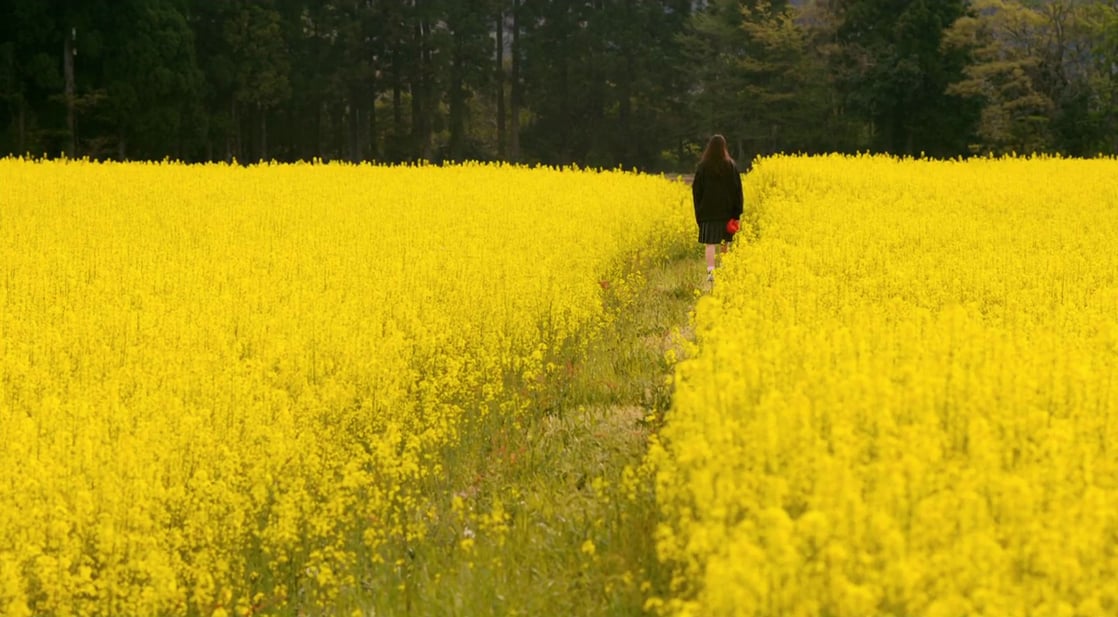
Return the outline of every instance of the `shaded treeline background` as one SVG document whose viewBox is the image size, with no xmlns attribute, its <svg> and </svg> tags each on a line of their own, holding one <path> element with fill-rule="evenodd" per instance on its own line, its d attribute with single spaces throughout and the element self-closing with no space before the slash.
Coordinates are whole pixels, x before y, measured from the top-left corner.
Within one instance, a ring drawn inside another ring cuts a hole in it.
<svg viewBox="0 0 1118 617">
<path fill-rule="evenodd" d="M 1078 155 L 1118 153 L 1118 1 L 1046 0 L 427 0 L 0 0 L 0 153 L 126 159 L 233 160 L 505 160 L 661 170 L 687 170 L 710 132 L 726 133 L 739 160 L 770 152 L 874 151 L 933 156 L 1042 151 Z"/>
</svg>

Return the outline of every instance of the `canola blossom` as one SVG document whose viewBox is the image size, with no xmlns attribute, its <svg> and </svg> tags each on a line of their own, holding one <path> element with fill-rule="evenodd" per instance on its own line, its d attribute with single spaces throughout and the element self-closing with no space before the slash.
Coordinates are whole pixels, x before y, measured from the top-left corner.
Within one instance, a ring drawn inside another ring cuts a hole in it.
<svg viewBox="0 0 1118 617">
<path fill-rule="evenodd" d="M 659 554 L 674 570 L 671 594 L 648 603 L 666 614 L 717 616 L 1103 616 L 1118 613 L 1118 221 L 1118 161 L 1032 157 L 954 161 L 903 160 L 877 156 L 780 157 L 762 159 L 747 179 L 747 209 L 759 233 L 755 242 L 736 246 L 719 271 L 713 292 L 696 306 L 694 356 L 676 366 L 674 403 L 651 457 L 663 520 L 657 535 Z"/>
<path fill-rule="evenodd" d="M 352 599 L 390 594 L 371 573 L 394 570 L 392 546 L 423 543 L 429 522 L 424 480 L 443 473 L 441 452 L 486 414 L 520 415 L 529 409 L 533 389 L 556 370 L 550 360 L 606 323 L 602 287 L 618 293 L 639 282 L 635 256 L 654 257 L 690 240 L 685 185 L 632 173 L 472 164 L 446 167 L 315 164 L 248 166 L 5 160 L 0 164 L 0 615 L 201 615 L 326 614 L 361 605 Z"/>
</svg>

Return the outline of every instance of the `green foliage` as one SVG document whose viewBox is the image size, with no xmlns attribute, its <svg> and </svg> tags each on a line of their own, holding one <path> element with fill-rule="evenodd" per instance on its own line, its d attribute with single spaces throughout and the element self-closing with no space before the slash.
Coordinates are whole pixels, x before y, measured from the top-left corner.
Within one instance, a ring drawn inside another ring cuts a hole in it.
<svg viewBox="0 0 1118 617">
<path fill-rule="evenodd" d="M 967 3 L 963 0 L 916 0 L 900 3 L 889 0 L 836 0 L 840 24 L 836 35 L 842 49 L 835 59 L 835 67 L 840 76 L 840 89 L 851 111 L 867 122 L 870 129 L 869 145 L 872 149 L 901 154 L 951 155 L 960 152 L 969 131 L 969 108 L 945 90 L 963 69 L 963 56 L 941 47 L 944 30 L 965 14 Z"/>
<path fill-rule="evenodd" d="M 1118 152 L 1117 20 L 1113 3 L 1090 0 L 617 0 L 375 0 L 121 0 L 0 0 L 0 139 L 0 152 L 57 155 L 74 145 L 79 156 L 154 159 L 168 156 L 190 160 L 329 159 L 400 161 L 511 158 L 522 161 L 687 172 L 710 133 L 724 133 L 739 161 L 772 152 L 879 151 L 950 156 L 976 151 L 1037 150 L 1081 154 Z M 67 95 L 63 56 L 73 44 L 74 91 Z"/>
<path fill-rule="evenodd" d="M 963 71 L 964 77 L 951 84 L 947 91 L 982 103 L 975 150 L 1000 153 L 1015 152 L 1052 151 L 1075 155 L 1092 155 L 1107 148 L 1108 123 L 1113 116 L 1113 106 L 1108 95 L 1108 83 L 1113 79 L 1107 51 L 1106 24 L 1114 7 L 1074 0 L 1053 0 L 1046 2 L 1023 2 L 1019 0 L 974 0 L 973 13 L 958 20 L 951 27 L 945 40 L 946 46 L 967 52 L 970 61 Z"/>
<path fill-rule="evenodd" d="M 1050 121 L 1055 105 L 1051 98 L 1036 88 L 1040 59 L 1030 52 L 1037 29 L 1043 25 L 1039 14 L 1017 3 L 1006 3 L 1001 1 L 977 0 L 975 15 L 959 19 L 951 28 L 946 41 L 949 46 L 969 50 L 972 61 L 964 70 L 965 77 L 949 86 L 949 92 L 981 100 L 983 107 L 978 129 L 981 149 L 995 153 L 1024 152 L 1045 149 L 1052 141 Z"/>
<path fill-rule="evenodd" d="M 735 65 L 745 57 L 746 35 L 741 29 L 742 17 L 737 0 L 717 0 L 693 17 L 681 39 L 697 86 L 692 101 L 694 135 L 725 132 L 733 136 L 740 128 L 739 115 L 736 108 L 741 99 L 739 95 L 744 85 Z"/>
<path fill-rule="evenodd" d="M 1091 41 L 1093 50 L 1088 92 L 1088 113 L 1094 136 L 1093 150 L 1100 152 L 1118 152 L 1118 76 L 1112 67 L 1118 66 L 1118 5 L 1100 3 L 1085 7 L 1083 21 L 1086 38 Z"/>
<path fill-rule="evenodd" d="M 525 84 L 527 101 L 533 113 L 523 136 L 530 158 L 548 162 L 578 162 L 594 166 L 638 166 L 646 169 L 662 167 L 659 144 L 667 137 L 680 138 L 680 119 L 684 114 L 681 94 L 685 66 L 674 37 L 688 17 L 687 2 L 620 0 L 613 2 L 527 2 L 522 6 L 528 24 L 523 37 L 525 71 L 532 76 Z"/>
<path fill-rule="evenodd" d="M 204 77 L 196 62 L 193 33 L 179 7 L 172 0 L 133 0 L 113 4 L 111 9 L 99 15 L 98 30 L 111 44 L 103 46 L 103 60 L 106 78 L 102 85 L 107 93 L 106 112 L 118 141 L 119 152 L 122 157 L 155 158 L 168 154 L 178 156 L 175 145 L 200 142 L 201 133 L 192 121 Z"/>
</svg>

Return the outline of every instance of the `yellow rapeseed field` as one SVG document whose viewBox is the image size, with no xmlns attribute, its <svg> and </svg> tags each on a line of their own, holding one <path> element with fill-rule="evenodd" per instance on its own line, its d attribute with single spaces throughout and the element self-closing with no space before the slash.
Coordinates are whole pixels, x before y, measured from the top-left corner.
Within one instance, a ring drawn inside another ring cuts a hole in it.
<svg viewBox="0 0 1118 617">
<path fill-rule="evenodd" d="M 650 459 L 657 469 L 657 496 L 665 519 L 658 533 L 658 552 L 676 571 L 671 595 L 648 603 L 671 615 L 898 617 L 1107 616 L 1118 611 L 1118 161 L 1026 157 L 958 162 L 832 156 L 815 158 L 777 157 L 761 160 L 747 180 L 747 205 L 759 232 L 756 242 L 735 247 L 717 276 L 714 291 L 697 304 L 695 354 L 677 367 L 674 405 Z"/>
<path fill-rule="evenodd" d="M 523 415 L 558 348 L 570 348 L 609 318 L 601 300 L 604 287 L 617 297 L 639 281 L 634 256 L 652 256 L 691 240 L 685 185 L 641 174 L 484 165 L 395 167 L 308 164 L 251 166 L 5 161 L 0 168 L 0 615 L 188 615 L 332 614 L 395 590 L 376 588 L 375 568 L 393 569 L 401 556 L 385 548 L 421 544 L 432 522 L 423 481 L 444 472 L 439 453 L 485 414 Z M 474 526 L 492 531 L 508 519 L 492 512 Z"/>
</svg>

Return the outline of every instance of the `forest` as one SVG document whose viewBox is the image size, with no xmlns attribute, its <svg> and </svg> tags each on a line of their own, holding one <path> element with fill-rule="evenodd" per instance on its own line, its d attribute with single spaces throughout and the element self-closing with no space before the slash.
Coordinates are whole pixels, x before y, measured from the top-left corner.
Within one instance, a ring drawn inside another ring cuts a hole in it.
<svg viewBox="0 0 1118 617">
<path fill-rule="evenodd" d="M 939 157 L 1035 152 L 1082 156 L 1118 154 L 1118 0 L 0 0 L 0 155 L 128 160 L 237 161 L 345 160 L 387 162 L 491 160 L 662 171 L 689 170 L 709 134 L 725 134 L 739 162 L 770 153 L 872 152 Z"/>
</svg>

